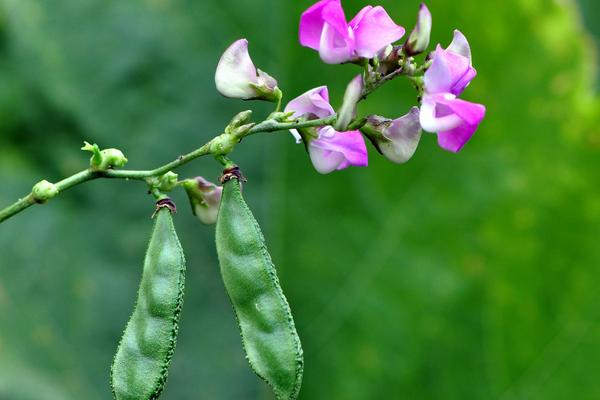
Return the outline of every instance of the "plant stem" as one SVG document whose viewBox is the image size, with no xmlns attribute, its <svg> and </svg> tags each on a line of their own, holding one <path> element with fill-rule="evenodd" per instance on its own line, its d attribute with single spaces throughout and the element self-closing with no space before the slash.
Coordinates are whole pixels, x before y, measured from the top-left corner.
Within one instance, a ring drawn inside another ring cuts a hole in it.
<svg viewBox="0 0 600 400">
<path fill-rule="evenodd" d="M 118 170 L 96 171 L 88 169 L 79 172 L 60 181 L 55 184 L 60 193 L 68 189 L 88 181 L 100 178 L 135 180 L 140 180 L 144 181 L 148 178 L 160 176 L 181 166 L 197 158 L 211 154 L 211 140 L 199 148 L 168 163 L 152 170 Z M 263 132 L 274 132 L 301 128 L 331 125 L 336 122 L 336 114 L 326 118 L 306 121 L 280 122 L 272 119 L 263 121 L 250 129 L 239 138 L 240 140 L 244 137 Z M 30 193 L 4 209 L 0 210 L 0 223 L 8 219 L 35 204 L 37 204 L 32 194 Z"/>
<path fill-rule="evenodd" d="M 0 211 L 0 223 L 14 215 L 15 215 L 36 203 L 34 199 L 31 193 L 25 197 L 17 201 L 11 205 Z"/>
</svg>

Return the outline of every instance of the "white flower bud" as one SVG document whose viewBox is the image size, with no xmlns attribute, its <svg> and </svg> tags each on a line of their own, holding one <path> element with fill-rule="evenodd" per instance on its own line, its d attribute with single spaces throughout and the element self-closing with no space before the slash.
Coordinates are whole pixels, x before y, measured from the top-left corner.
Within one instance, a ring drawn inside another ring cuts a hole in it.
<svg viewBox="0 0 600 400">
<path fill-rule="evenodd" d="M 417 24 L 411 33 L 405 45 L 405 50 L 408 55 L 416 55 L 424 52 L 427 48 L 429 46 L 432 23 L 432 16 L 425 4 L 421 4 L 420 7 L 417 20 Z"/>
<path fill-rule="evenodd" d="M 357 104 L 361 98 L 364 87 L 364 84 L 362 75 L 357 75 L 348 85 L 344 97 L 342 106 L 339 111 L 335 127 L 336 131 L 345 131 L 350 123 L 356 118 L 356 114 Z"/>
<path fill-rule="evenodd" d="M 270 101 L 277 101 L 281 96 L 281 92 L 277 86 L 277 81 L 267 73 L 257 69 L 252 61 L 248 51 L 248 41 L 245 39 L 239 39 L 226 49 L 221 58 L 218 64 L 215 76 L 216 89 L 225 97 L 242 99 L 246 100 L 259 99 Z"/>
</svg>

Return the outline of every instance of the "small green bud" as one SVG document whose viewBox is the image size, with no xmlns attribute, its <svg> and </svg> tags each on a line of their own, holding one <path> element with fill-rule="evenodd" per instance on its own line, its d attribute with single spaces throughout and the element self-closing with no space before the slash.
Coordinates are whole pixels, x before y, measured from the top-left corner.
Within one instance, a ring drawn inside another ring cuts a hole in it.
<svg viewBox="0 0 600 400">
<path fill-rule="evenodd" d="M 59 190 L 55 184 L 51 183 L 46 180 L 42 180 L 35 185 L 32 189 L 32 195 L 34 200 L 38 203 L 44 203 L 49 200 L 56 196 L 59 192 Z"/>
<path fill-rule="evenodd" d="M 106 171 L 113 168 L 119 168 L 125 166 L 128 160 L 120 150 L 112 148 L 100 150 L 98 144 L 91 144 L 87 142 L 84 142 L 84 146 L 81 148 L 82 150 L 92 152 L 92 156 L 90 160 L 90 169 L 97 171 Z"/>
<path fill-rule="evenodd" d="M 257 124 L 253 123 L 250 123 L 241 126 L 236 129 L 233 133 L 234 136 L 240 140 Z"/>
<path fill-rule="evenodd" d="M 295 113 L 295 111 L 291 111 L 285 112 L 277 111 L 272 113 L 271 113 L 267 119 L 269 120 L 273 120 L 279 122 L 287 122 Z"/>
<path fill-rule="evenodd" d="M 239 113 L 235 116 L 233 118 L 226 128 L 225 131 L 227 133 L 234 133 L 237 128 L 247 123 L 251 116 L 252 116 L 252 112 L 251 110 L 247 110 Z"/>
<path fill-rule="evenodd" d="M 157 187 L 161 192 L 169 192 L 173 190 L 177 185 L 178 179 L 178 175 L 171 171 L 170 171 L 165 174 L 159 177 Z"/>
<path fill-rule="evenodd" d="M 103 163 L 101 165 L 106 168 L 111 168 L 115 167 L 120 168 L 125 166 L 128 161 L 122 152 L 117 149 L 112 148 L 106 149 L 101 151 L 103 159 Z"/>
</svg>

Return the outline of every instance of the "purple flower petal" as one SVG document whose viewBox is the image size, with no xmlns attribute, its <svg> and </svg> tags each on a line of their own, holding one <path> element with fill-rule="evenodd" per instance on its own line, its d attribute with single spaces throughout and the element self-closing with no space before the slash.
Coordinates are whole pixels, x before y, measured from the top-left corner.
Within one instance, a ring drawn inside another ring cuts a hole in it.
<svg viewBox="0 0 600 400">
<path fill-rule="evenodd" d="M 438 142 L 441 147 L 449 151 L 458 152 L 472 136 L 485 115 L 485 106 L 458 99 L 453 95 L 449 93 L 429 95 L 424 96 L 420 114 L 420 122 L 424 130 L 438 134 Z"/>
<path fill-rule="evenodd" d="M 368 166 L 368 155 L 365 143 L 363 138 L 359 131 L 337 132 L 331 127 L 327 126 L 319 129 L 319 138 L 310 141 L 308 148 L 309 154 L 314 167 L 320 173 L 324 174 L 329 173 L 335 170 L 340 170 L 352 166 Z"/>
<path fill-rule="evenodd" d="M 335 112 L 331 105 L 329 103 L 328 88 L 325 86 L 321 86 L 310 90 L 290 101 L 285 108 L 284 112 L 289 112 L 294 111 L 293 117 L 297 118 L 303 116 L 309 119 L 315 119 L 324 118 L 334 114 Z"/>
<path fill-rule="evenodd" d="M 353 44 L 351 39 L 348 34 L 344 34 L 334 28 L 333 26 L 326 22 L 324 25 L 319 48 L 319 54 L 323 62 L 330 64 L 340 64 L 348 61 L 352 59 L 353 51 Z"/>
<path fill-rule="evenodd" d="M 449 100 L 443 99 L 438 102 L 438 104 L 444 105 L 456 115 L 461 118 L 464 122 L 470 125 L 478 125 L 484 117 L 486 109 L 483 105 L 466 101 L 459 99 L 455 99 Z"/>
<path fill-rule="evenodd" d="M 343 153 L 326 149 L 312 145 L 314 146 L 309 146 L 308 150 L 311 161 L 314 167 L 318 172 L 322 174 L 326 174 L 334 171 L 338 169 L 345 161 Z"/>
<path fill-rule="evenodd" d="M 438 133 L 438 142 L 439 146 L 446 150 L 453 152 L 459 152 L 462 148 L 471 138 L 478 127 L 477 125 L 470 125 L 465 123 L 449 131 L 441 132 Z"/>
<path fill-rule="evenodd" d="M 335 112 L 331 105 L 329 103 L 328 88 L 325 86 L 321 86 L 310 90 L 290 101 L 286 106 L 284 112 L 295 112 L 291 116 L 296 118 L 303 117 L 309 119 L 315 119 L 324 118 L 334 114 Z M 291 128 L 290 133 L 295 137 L 297 144 L 302 142 L 301 136 L 297 130 Z"/>
<path fill-rule="evenodd" d="M 358 57 L 372 58 L 376 56 L 379 51 L 391 43 L 401 38 L 404 34 L 404 28 L 395 24 L 383 8 L 368 6 L 362 9 L 348 25 L 340 0 L 321 0 L 312 6 L 301 15 L 299 31 L 300 44 L 318 51 L 322 60 L 327 63 L 334 64 L 343 63 Z"/>
<path fill-rule="evenodd" d="M 476 70 L 472 67 L 470 46 L 465 36 L 459 31 L 455 29 L 452 43 L 444 50 L 438 45 L 433 57 L 432 65 L 426 72 L 424 77 L 425 93 L 423 97 L 420 115 L 420 122 L 424 130 L 438 134 L 438 142 L 441 147 L 452 152 L 458 152 L 470 139 L 478 127 L 485 115 L 486 110 L 484 105 L 464 101 L 457 98 L 476 75 Z"/>
<path fill-rule="evenodd" d="M 446 50 L 457 54 L 467 58 L 472 65 L 472 60 L 470 46 L 465 36 L 459 30 L 455 30 L 454 33 L 453 39 L 451 43 Z"/>
<path fill-rule="evenodd" d="M 345 15 L 340 3 L 330 2 L 322 8 L 322 17 L 325 22 L 323 26 L 319 44 L 319 53 L 322 60 L 327 63 L 332 64 L 342 63 L 351 60 L 354 46 L 354 41 L 347 24 Z"/>
<path fill-rule="evenodd" d="M 360 23 L 364 18 L 367 13 L 373 9 L 373 6 L 365 6 L 359 11 L 349 23 L 349 26 L 353 32 L 357 29 Z"/>
<path fill-rule="evenodd" d="M 325 8 L 338 9 L 337 13 L 344 16 L 344 25 L 345 23 L 345 16 L 341 5 L 340 0 L 321 0 L 312 6 L 302 14 L 300 21 L 299 37 L 301 45 L 315 50 L 319 50 L 322 33 L 325 22 L 323 15 L 323 11 Z M 327 15 L 335 15 L 335 11 L 329 10 Z"/>
<path fill-rule="evenodd" d="M 452 89 L 462 87 L 463 89 L 474 76 L 474 70 L 471 66 L 467 58 L 455 53 L 449 52 L 443 49 L 438 45 L 434 54 L 432 64 L 425 74 L 424 79 L 425 89 L 427 93 L 431 93 L 450 92 L 456 94 Z"/>
<path fill-rule="evenodd" d="M 425 89 L 427 93 L 434 93 L 449 92 L 459 96 L 465 88 L 476 75 L 476 70 L 472 67 L 471 58 L 471 51 L 467 40 L 460 31 L 455 30 L 452 43 L 444 50 L 438 45 L 433 55 L 433 60 L 432 64 L 425 74 L 424 79 Z"/>
<path fill-rule="evenodd" d="M 383 7 L 379 6 L 375 7 L 367 6 L 360 11 L 350 23 L 350 27 L 354 33 L 355 41 L 355 54 L 361 57 L 372 58 L 382 49 L 388 45 L 398 40 L 404 35 L 405 31 L 403 27 L 396 24 L 389 16 Z"/>
<path fill-rule="evenodd" d="M 323 20 L 341 36 L 346 39 L 350 38 L 347 21 L 345 15 L 344 11 L 339 1 L 331 1 L 322 8 L 322 16 Z"/>
<path fill-rule="evenodd" d="M 452 129 L 460 125 L 463 121 L 459 117 L 446 106 L 439 104 L 439 100 L 444 98 L 446 96 L 449 98 L 455 98 L 454 95 L 447 93 L 428 95 L 426 94 L 423 98 L 420 113 L 420 123 L 423 129 L 433 133 Z"/>
<path fill-rule="evenodd" d="M 419 120 L 419 108 L 413 107 L 409 113 L 392 121 L 388 128 L 383 130 L 383 135 L 388 141 L 379 144 L 378 146 L 383 155 L 391 161 L 399 164 L 407 162 L 414 154 L 420 141 L 421 133 L 421 126 Z"/>
<path fill-rule="evenodd" d="M 470 66 L 469 67 L 463 76 L 454 83 L 450 89 L 450 92 L 458 96 L 459 96 L 475 77 L 477 74 L 476 70 Z"/>
<path fill-rule="evenodd" d="M 319 51 L 321 57 L 324 62 L 332 64 L 341 63 L 347 61 L 352 57 L 353 47 L 353 40 L 350 35 L 343 9 L 339 0 L 322 0 L 311 7 L 301 15 L 299 34 L 302 45 Z"/>
</svg>

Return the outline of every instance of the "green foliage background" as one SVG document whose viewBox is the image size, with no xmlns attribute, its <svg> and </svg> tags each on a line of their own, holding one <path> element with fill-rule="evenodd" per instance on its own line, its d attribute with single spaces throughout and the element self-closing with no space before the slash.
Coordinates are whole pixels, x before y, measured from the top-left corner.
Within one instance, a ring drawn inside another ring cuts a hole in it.
<svg viewBox="0 0 600 400">
<path fill-rule="evenodd" d="M 433 42 L 449 43 L 454 28 L 460 28 L 471 42 L 479 75 L 466 92 L 466 98 L 487 104 L 488 115 L 474 138 L 458 156 L 438 149 L 433 135 L 425 135 L 416 156 L 406 166 L 391 165 L 371 150 L 370 167 L 321 176 L 313 170 L 302 148 L 287 134 L 251 137 L 233 155 L 250 179 L 244 193 L 264 229 L 304 345 L 307 365 L 301 399 L 600 399 L 600 291 L 600 126 L 595 59 L 598 48 L 583 25 L 599 38 L 600 8 L 596 0 L 555 0 L 453 1 L 433 0 L 428 3 L 434 17 Z M 210 139 L 240 110 L 255 106 L 257 118 L 268 114 L 268 106 L 221 99 L 214 89 L 213 72 L 222 50 L 237 37 L 248 37 L 255 62 L 277 78 L 288 99 L 321 84 L 329 85 L 333 104 L 339 105 L 346 82 L 356 73 L 355 67 L 323 65 L 314 52 L 299 46 L 295 37 L 299 15 L 311 1 L 232 0 L 0 0 L 0 205 L 8 205 L 41 179 L 57 180 L 85 167 L 87 156 L 78 150 L 84 139 L 123 149 L 135 170 L 162 164 Z M 43 207 L 35 207 L 0 226 L 0 400 L 109 399 L 108 367 L 134 302 L 154 207 L 142 184 L 98 180 L 76 188 Z M 188 261 L 187 289 L 179 339 L 164 399 L 267 399 L 271 396 L 246 365 L 234 319 L 218 273 L 213 228 L 202 226 L 190 216 L 184 194 L 176 193 L 180 209 L 176 222 Z M 395 117 L 405 113 L 415 100 L 408 83 L 399 80 L 369 98 L 359 111 Z M 418 1 L 380 0 L 395 20 L 411 29 Z M 213 160 L 201 160 L 180 170 L 183 177 L 201 174 L 215 180 L 220 172 Z M 365 3 L 346 0 L 347 15 L 353 15 Z"/>
</svg>

